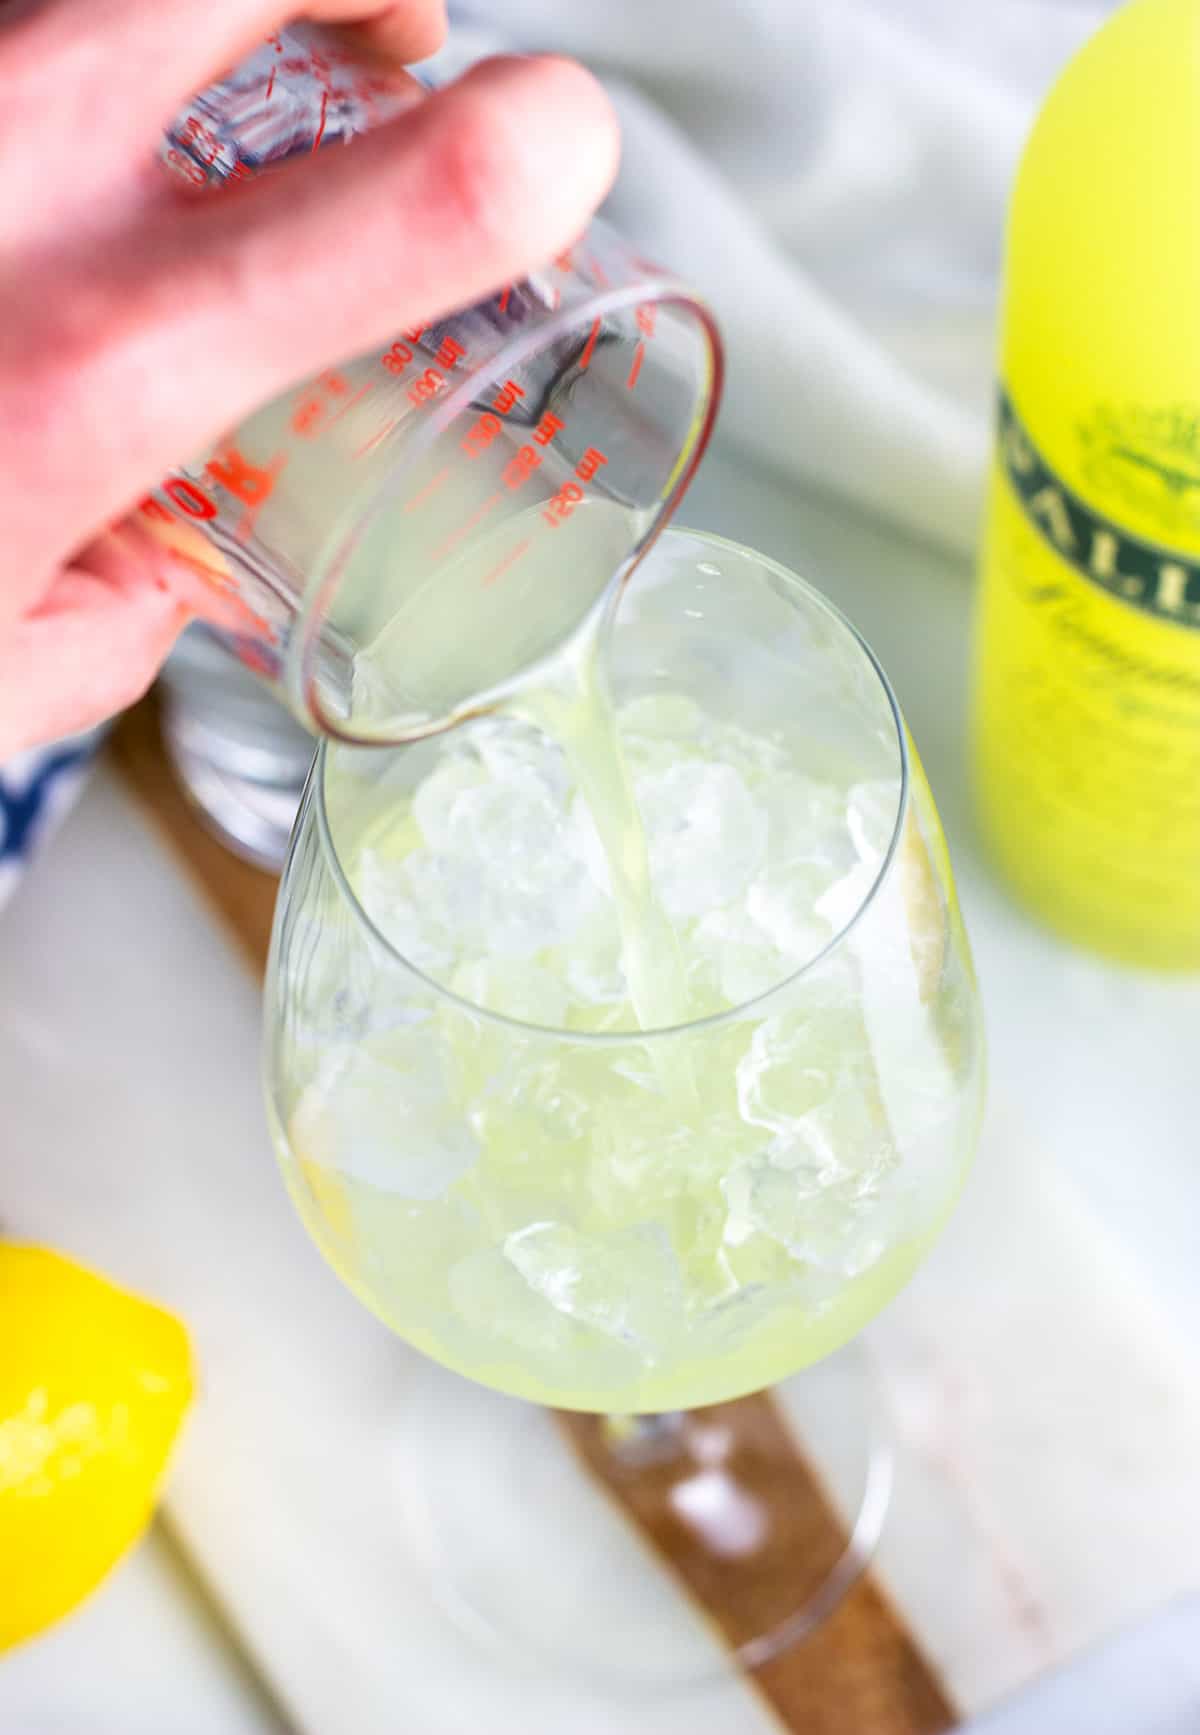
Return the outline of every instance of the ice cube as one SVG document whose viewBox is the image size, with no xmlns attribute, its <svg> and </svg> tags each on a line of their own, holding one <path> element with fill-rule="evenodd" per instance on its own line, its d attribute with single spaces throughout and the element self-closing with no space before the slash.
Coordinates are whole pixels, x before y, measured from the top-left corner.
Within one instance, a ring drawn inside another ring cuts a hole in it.
<svg viewBox="0 0 1200 1735">
<path fill-rule="evenodd" d="M 570 1348 L 571 1323 L 552 1307 L 522 1277 L 500 1248 L 492 1247 L 474 1252 L 453 1266 L 449 1274 L 450 1299 L 460 1317 L 473 1331 L 544 1357 L 562 1355 Z"/>
<path fill-rule="evenodd" d="M 664 770 L 681 759 L 704 753 L 710 739 L 709 719 L 696 702 L 685 694 L 673 692 L 652 692 L 635 698 L 622 705 L 618 713 L 618 727 L 629 764 L 638 773 Z"/>
<path fill-rule="evenodd" d="M 737 1349 L 788 1297 L 788 1289 L 782 1286 L 771 1287 L 761 1284 L 747 1284 L 703 1308 L 693 1320 L 692 1328 L 708 1354 L 724 1354 Z"/>
<path fill-rule="evenodd" d="M 451 1057 L 434 1027 L 421 1025 L 395 1030 L 366 1044 L 330 1049 L 299 1099 L 289 1130 L 295 1155 L 414 1201 L 439 1199 L 477 1162 L 479 1144 L 456 1104 Z"/>
<path fill-rule="evenodd" d="M 652 884 L 656 895 L 668 916 L 675 920 L 702 915 L 737 898 L 759 867 L 766 850 L 767 820 L 764 810 L 755 803 L 737 769 L 721 762 L 684 762 L 661 772 L 636 779 L 637 800 L 647 832 Z"/>
<path fill-rule="evenodd" d="M 788 966 L 780 975 L 793 972 L 816 957 L 826 946 L 832 934 L 830 924 L 817 911 L 816 906 L 825 888 L 820 872 L 802 864 L 790 864 L 770 869 L 754 881 L 746 894 L 745 905 L 748 916 Z"/>
<path fill-rule="evenodd" d="M 849 998 L 840 1003 L 832 974 L 828 980 L 813 984 L 804 1004 L 760 1024 L 737 1068 L 738 1103 L 742 1118 L 810 1151 L 822 1165 L 861 1171 L 892 1158 L 894 1151 L 861 1014 Z"/>
<path fill-rule="evenodd" d="M 844 792 L 833 783 L 800 772 L 784 772 L 771 778 L 763 797 L 768 816 L 768 853 L 771 866 L 804 865 L 816 870 L 813 885 L 826 886 L 850 868 L 856 859 L 847 821 L 847 806 Z"/>
<path fill-rule="evenodd" d="M 433 851 L 446 849 L 450 843 L 454 805 L 460 795 L 484 781 L 485 773 L 477 758 L 465 753 L 446 756 L 417 786 L 412 799 L 412 811 L 425 842 Z"/>
<path fill-rule="evenodd" d="M 490 954 L 522 958 L 568 937 L 597 902 L 597 892 L 582 861 L 566 808 L 530 773 L 519 769 L 511 777 L 464 790 L 454 803 L 449 819 L 449 846 L 458 862 L 469 865 L 475 886 L 477 923 L 481 946 Z"/>
<path fill-rule="evenodd" d="M 781 1244 L 795 1260 L 850 1279 L 874 1265 L 888 1247 L 888 1224 L 879 1204 L 878 1179 L 819 1168 L 804 1160 L 794 1161 L 796 1150 L 772 1147 L 740 1165 L 721 1183 L 729 1210 L 726 1237 L 734 1247 L 756 1231 Z"/>
<path fill-rule="evenodd" d="M 652 1213 L 665 1214 L 697 1182 L 698 1135 L 660 1095 L 656 1080 L 626 1080 L 632 1088 L 620 1099 L 595 1103 L 593 1153 L 588 1169 L 589 1196 L 600 1215 L 611 1225 L 633 1226 Z"/>
<path fill-rule="evenodd" d="M 589 1125 L 590 1107 L 587 1099 L 572 1087 L 572 1081 L 565 1069 L 554 1060 L 549 1060 L 530 1070 L 523 1070 L 510 1094 L 511 1101 L 532 1115 L 540 1135 L 556 1142 L 573 1142 L 585 1135 Z M 560 1173 L 558 1179 L 573 1179 Z"/>
<path fill-rule="evenodd" d="M 819 1102 L 784 1131 L 776 1141 L 777 1161 L 789 1167 L 818 1166 L 823 1174 L 835 1172 L 872 1185 L 896 1166 L 898 1158 L 895 1143 L 871 1061 L 866 1055 L 862 1060 L 848 1059 L 837 1068 L 832 1089 Z"/>
<path fill-rule="evenodd" d="M 725 1238 L 734 1247 L 756 1230 L 775 1239 L 796 1258 L 850 1277 L 867 1268 L 884 1252 L 889 1234 L 898 1237 L 902 1227 L 885 1219 L 881 1190 L 899 1159 L 865 1044 L 865 1033 L 852 1008 L 824 1007 L 767 1021 L 755 1034 L 738 1074 L 739 1105 L 745 1119 L 773 1131 L 771 1144 L 734 1168 L 721 1184 L 730 1211 Z"/>
<path fill-rule="evenodd" d="M 726 1007 L 740 1006 L 768 992 L 786 978 L 794 967 L 774 943 L 771 934 L 758 925 L 746 908 L 736 906 L 711 911 L 700 920 L 689 938 L 687 949 L 692 966 L 699 966 L 701 982 L 712 982 L 722 1003 Z"/>
<path fill-rule="evenodd" d="M 455 993 L 474 1004 L 524 1023 L 560 1030 L 565 1022 L 568 1000 L 564 985 L 550 971 L 526 959 L 485 957 L 462 964 L 454 974 L 451 984 Z"/>
<path fill-rule="evenodd" d="M 372 1189 L 368 1195 L 356 1190 L 349 1197 L 357 1270 L 373 1297 L 391 1317 L 408 1327 L 441 1325 L 449 1305 L 449 1273 L 457 1263 L 487 1241 L 477 1211 L 457 1197 L 435 1202 L 415 1201 Z"/>
<path fill-rule="evenodd" d="M 848 794 L 846 809 L 846 827 L 855 851 L 854 864 L 833 882 L 817 901 L 817 909 L 836 931 L 844 928 L 852 921 L 871 896 L 890 845 L 899 808 L 900 786 L 897 779 L 882 779 L 856 784 Z"/>
<path fill-rule="evenodd" d="M 534 725 L 516 719 L 497 717 L 479 720 L 470 730 L 467 741 L 492 780 L 507 783 L 518 777 L 535 782 L 559 807 L 563 805 L 569 792 L 570 778 L 562 748 Z"/>
<path fill-rule="evenodd" d="M 608 898 L 612 896 L 611 879 L 608 861 L 590 808 L 581 795 L 576 792 L 570 804 L 569 817 L 571 853 L 582 862 L 594 888 Z"/>
<path fill-rule="evenodd" d="M 627 998 L 628 990 L 622 962 L 620 934 L 613 907 L 602 903 L 582 922 L 570 939 L 564 954 L 563 972 L 572 999 L 589 1006 L 621 1004 Z"/>
<path fill-rule="evenodd" d="M 692 741 L 707 732 L 708 719 L 696 701 L 686 694 L 667 691 L 652 691 L 625 702 L 619 709 L 618 721 L 621 734 L 661 737 L 678 742 Z"/>
<path fill-rule="evenodd" d="M 372 922 L 401 956 L 424 972 L 438 974 L 450 967 L 460 943 L 468 937 L 475 906 L 472 884 L 460 864 L 434 853 L 420 849 L 398 860 L 375 848 L 363 849 L 354 888 Z"/>
<path fill-rule="evenodd" d="M 786 775 L 790 761 L 788 751 L 774 733 L 748 729 L 736 724 L 722 722 L 712 730 L 715 746 L 721 759 L 735 767 L 752 788 L 765 794 L 773 788 L 780 777 Z"/>
<path fill-rule="evenodd" d="M 839 1006 L 833 993 L 824 994 L 824 983 L 798 1008 L 760 1023 L 736 1069 L 739 1111 L 746 1122 L 785 1134 L 831 1096 L 846 1056 L 866 1041 L 849 1001 Z"/>
<path fill-rule="evenodd" d="M 643 1223 L 613 1231 L 584 1233 L 561 1221 L 535 1222 L 506 1238 L 504 1255 L 533 1291 L 550 1303 L 557 1311 L 637 1349 L 644 1359 L 652 1362 L 665 1353 L 678 1334 L 683 1324 L 683 1287 L 681 1274 L 669 1237 L 661 1224 Z"/>
<path fill-rule="evenodd" d="M 859 783 L 850 790 L 847 805 L 847 826 L 860 861 L 877 871 L 890 847 L 899 811 L 901 788 L 899 779 L 882 779 Z"/>
</svg>

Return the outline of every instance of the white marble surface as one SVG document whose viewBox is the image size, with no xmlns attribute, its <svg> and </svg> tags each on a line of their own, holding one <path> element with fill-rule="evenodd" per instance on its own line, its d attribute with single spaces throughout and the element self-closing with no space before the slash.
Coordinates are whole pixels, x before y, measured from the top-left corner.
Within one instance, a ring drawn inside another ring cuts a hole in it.
<svg viewBox="0 0 1200 1735">
<path fill-rule="evenodd" d="M 967 578 L 932 554 L 714 461 L 700 480 L 687 517 L 776 553 L 825 587 L 866 631 L 893 676 L 946 818 L 982 976 L 993 1054 L 992 1100 L 978 1165 L 959 1214 L 931 1262 L 867 1338 L 895 1411 L 902 1471 L 880 1564 L 888 1583 L 965 1710 L 976 1710 L 1200 1579 L 1200 1403 L 1194 1342 L 1200 1299 L 1194 1227 L 1200 1219 L 1200 1069 L 1189 1059 L 1200 1027 L 1198 986 L 1142 981 L 1079 957 L 1033 929 L 993 885 L 973 850 L 960 756 L 969 600 Z M 46 859 L 0 919 L 0 1099 L 6 1104 L 0 1221 L 76 1252 L 177 1307 L 193 1324 L 205 1387 L 171 1483 L 169 1516 L 295 1726 L 328 1735 L 410 1727 L 429 1735 L 470 1726 L 577 1735 L 614 1728 L 629 1709 L 604 1690 L 538 1676 L 469 1648 L 435 1615 L 403 1544 L 399 1487 L 406 1430 L 437 1401 L 440 1381 L 348 1298 L 294 1223 L 275 1177 L 257 1099 L 256 990 L 209 914 L 107 774 L 99 775 Z M 138 1555 L 72 1623 L 0 1665 L 0 1728 L 73 1729 L 79 1705 L 131 1703 L 145 1652 L 178 1657 L 191 1722 L 163 1720 L 157 1728 L 222 1732 L 261 1717 L 216 1631 L 189 1613 L 170 1566 Z M 699 1693 L 638 1704 L 639 1732 L 767 1729 L 758 1706 L 731 1680 Z M 629 1569 L 651 1618 L 705 1651 L 668 1594 L 636 1561 Z M 623 1549 L 581 1509 L 597 1548 Z"/>
<path fill-rule="evenodd" d="M 218 1735 L 285 1735 L 287 1727 L 190 1569 L 167 1531 L 157 1524 L 70 1620 L 0 1659 L 0 1729 L 10 1735 Z"/>
</svg>

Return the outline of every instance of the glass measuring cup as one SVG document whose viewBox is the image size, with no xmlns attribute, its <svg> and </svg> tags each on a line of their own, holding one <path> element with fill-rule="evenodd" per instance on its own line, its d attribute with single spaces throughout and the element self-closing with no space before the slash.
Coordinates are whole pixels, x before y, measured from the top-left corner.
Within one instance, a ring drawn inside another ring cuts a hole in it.
<svg viewBox="0 0 1200 1735">
<path fill-rule="evenodd" d="M 623 582 L 685 489 L 709 437 L 720 393 L 722 354 L 710 312 L 685 286 L 641 258 L 606 225 L 596 220 L 569 252 L 483 303 L 397 336 L 393 342 L 296 385 L 165 479 L 141 505 L 145 521 L 222 594 L 227 643 L 313 728 L 345 742 L 400 742 L 429 734 L 495 702 L 514 679 L 561 644 L 610 584 Z M 235 70 L 193 99 L 166 136 L 166 165 L 199 187 L 234 180 L 363 131 L 411 101 L 312 28 L 296 27 L 273 37 Z"/>
</svg>

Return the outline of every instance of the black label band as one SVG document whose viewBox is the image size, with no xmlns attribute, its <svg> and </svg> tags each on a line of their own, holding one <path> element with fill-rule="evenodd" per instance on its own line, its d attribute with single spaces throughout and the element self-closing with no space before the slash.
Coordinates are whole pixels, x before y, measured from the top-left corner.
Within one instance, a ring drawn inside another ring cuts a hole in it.
<svg viewBox="0 0 1200 1735">
<path fill-rule="evenodd" d="M 998 441 L 1003 465 L 1028 520 L 1057 554 L 1091 583 L 1134 608 L 1168 622 L 1200 631 L 1200 562 L 1130 534 L 1118 524 L 1098 513 L 1061 481 L 1035 448 L 1003 387 L 998 396 Z"/>
</svg>

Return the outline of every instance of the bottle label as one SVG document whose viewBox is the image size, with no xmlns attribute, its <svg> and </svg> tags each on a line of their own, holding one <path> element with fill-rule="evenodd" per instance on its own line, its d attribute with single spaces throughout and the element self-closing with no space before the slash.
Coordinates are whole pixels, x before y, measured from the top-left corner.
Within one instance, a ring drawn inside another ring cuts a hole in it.
<svg viewBox="0 0 1200 1735">
<path fill-rule="evenodd" d="M 998 402 L 998 436 L 1003 465 L 1027 519 L 1057 554 L 1090 582 L 1128 605 L 1179 626 L 1200 632 L 1200 562 L 1136 536 L 1090 506 L 1058 477 L 1034 445 L 1007 392 L 1001 387 Z"/>
<path fill-rule="evenodd" d="M 1200 969 L 1200 561 L 1132 533 L 1074 492 L 1046 462 L 1003 391 L 982 567 L 976 691 L 976 759 L 980 810 L 994 853 L 1027 901 L 1074 938 L 1140 963 Z M 1123 469 L 1107 496 L 1125 498 Z"/>
</svg>

